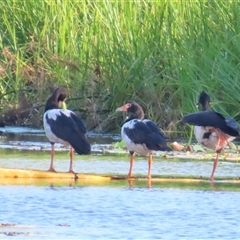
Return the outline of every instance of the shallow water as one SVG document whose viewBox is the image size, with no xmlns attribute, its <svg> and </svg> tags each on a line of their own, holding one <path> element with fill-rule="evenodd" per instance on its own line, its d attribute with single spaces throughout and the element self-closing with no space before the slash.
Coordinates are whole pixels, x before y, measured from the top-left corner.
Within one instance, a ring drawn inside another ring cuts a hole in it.
<svg viewBox="0 0 240 240">
<path fill-rule="evenodd" d="M 145 180 L 136 181 L 118 180 L 106 182 L 89 182 L 84 180 L 70 181 L 39 181 L 14 179 L 11 183 L 6 179 L 0 185 L 0 239 L 12 237 L 23 239 L 37 239 L 43 237 L 47 239 L 145 239 L 237 239 L 240 235 L 240 231 L 238 218 L 240 213 L 239 201 L 240 195 L 240 189 L 239 184 L 215 182 L 215 184 L 206 183 L 174 183 L 152 182 L 151 189 Z M 48 169 L 50 162 L 50 151 L 23 151 L 3 150 L 5 146 L 10 146 L 14 144 L 21 146 L 28 144 L 37 147 L 48 144 L 42 131 L 9 128 L 7 133 L 2 131 L 0 157 L 0 167 L 13 168 Z M 107 155 L 93 154 L 89 156 L 75 156 L 74 167 L 75 172 L 92 173 L 107 175 L 127 175 L 129 164 L 128 154 L 111 156 Z M 170 159 L 163 159 L 155 157 L 152 171 L 153 175 L 191 175 L 208 177 L 211 173 L 213 161 L 208 160 Z M 239 176 L 240 164 L 236 163 L 220 162 L 216 172 L 216 176 Z M 58 171 L 67 171 L 69 166 L 69 157 L 67 152 L 57 152 L 55 158 L 55 166 Z M 147 160 L 137 156 L 133 171 L 134 175 L 147 176 Z M 104 138 L 92 137 L 91 142 L 107 144 L 117 141 L 118 137 L 108 136 Z"/>
<path fill-rule="evenodd" d="M 73 167 L 77 173 L 90 173 L 120 176 L 127 175 L 129 167 L 129 154 L 117 156 L 101 155 L 96 154 L 96 155 L 85 156 L 75 155 Z M 207 160 L 170 159 L 164 159 L 157 157 L 153 158 L 152 176 L 163 176 L 175 175 L 180 176 L 189 176 L 191 175 L 196 176 L 209 177 L 213 166 L 213 161 Z M 19 168 L 30 169 L 47 170 L 50 165 L 50 152 L 28 151 L 24 151 L 0 150 L 1 159 L 0 160 L 0 167 L 11 168 Z M 240 163 L 232 162 L 226 162 L 220 161 L 215 176 L 218 177 L 240 177 Z M 54 164 L 57 171 L 63 172 L 67 172 L 69 168 L 69 156 L 68 152 L 56 152 Z M 146 158 L 142 157 L 135 157 L 135 161 L 133 169 L 133 174 L 136 176 L 146 176 L 147 174 L 148 163 Z"/>
</svg>

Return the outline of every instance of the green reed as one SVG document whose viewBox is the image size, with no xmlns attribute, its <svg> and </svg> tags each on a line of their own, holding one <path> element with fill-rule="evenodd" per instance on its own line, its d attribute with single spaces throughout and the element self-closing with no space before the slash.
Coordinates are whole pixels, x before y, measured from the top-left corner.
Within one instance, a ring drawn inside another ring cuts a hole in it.
<svg viewBox="0 0 240 240">
<path fill-rule="evenodd" d="M 189 112 L 197 111 L 196 106 L 197 97 L 200 91 L 205 90 L 211 95 L 213 108 L 233 117 L 239 118 L 240 114 L 239 54 L 240 22 L 239 13 L 240 7 L 238 2 L 218 0 L 212 1 L 152 1 L 148 0 L 138 1 L 85 1 L 45 0 L 37 2 L 33 0 L 6 0 L 0 2 L 0 13 L 2 17 L 0 24 L 0 46 L 2 50 L 1 56 L 0 87 L 2 95 L 13 89 L 16 93 L 19 89 L 32 88 L 37 89 L 37 94 L 29 94 L 28 98 L 35 103 L 43 103 L 49 93 L 48 86 L 66 85 L 70 89 L 71 97 L 80 97 L 79 101 L 70 101 L 70 107 L 77 109 L 81 106 L 85 106 L 89 116 L 97 119 L 98 111 L 114 112 L 115 108 L 129 99 L 135 99 L 145 108 L 147 117 L 151 118 L 158 123 L 160 127 L 165 129 L 172 120 L 175 124 L 172 130 L 183 129 L 179 121 L 181 116 Z M 8 101 L 11 97 L 4 94 L 4 101 Z M 16 96 L 15 102 L 17 107 L 18 100 Z"/>
</svg>

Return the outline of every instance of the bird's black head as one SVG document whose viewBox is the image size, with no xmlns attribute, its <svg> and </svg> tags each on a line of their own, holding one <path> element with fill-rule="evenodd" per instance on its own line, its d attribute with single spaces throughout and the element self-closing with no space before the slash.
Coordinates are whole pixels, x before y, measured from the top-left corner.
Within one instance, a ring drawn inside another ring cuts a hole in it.
<svg viewBox="0 0 240 240">
<path fill-rule="evenodd" d="M 129 119 L 137 118 L 138 119 L 143 119 L 144 117 L 144 113 L 142 108 L 139 104 L 134 101 L 127 101 L 126 104 L 116 109 L 116 111 L 118 111 L 127 112 L 128 118 Z"/>
<path fill-rule="evenodd" d="M 58 87 L 58 88 L 54 90 L 52 94 L 48 99 L 45 106 L 45 112 L 50 109 L 60 108 L 59 107 L 59 106 L 64 100 L 65 102 L 68 93 L 66 88 L 64 87 Z"/>
<path fill-rule="evenodd" d="M 199 99 L 197 105 L 198 106 L 200 107 L 201 106 L 203 111 L 208 110 L 209 108 L 210 100 L 210 96 L 204 91 L 202 91 L 199 96 Z"/>
</svg>

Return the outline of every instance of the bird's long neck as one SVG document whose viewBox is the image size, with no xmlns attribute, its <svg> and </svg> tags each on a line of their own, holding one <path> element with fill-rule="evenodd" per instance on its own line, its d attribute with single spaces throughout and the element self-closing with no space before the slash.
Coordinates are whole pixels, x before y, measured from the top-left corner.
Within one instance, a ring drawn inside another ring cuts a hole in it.
<svg viewBox="0 0 240 240">
<path fill-rule="evenodd" d="M 59 102 L 63 102 L 66 98 L 67 94 L 67 92 L 65 88 L 60 87 L 56 89 L 48 99 L 45 106 L 45 113 L 48 110 L 53 109 L 57 109 L 61 108 L 59 106 Z"/>
<path fill-rule="evenodd" d="M 59 108 L 58 103 L 58 96 L 56 95 L 51 95 L 48 99 L 45 106 L 45 112 L 48 110 L 53 109 L 57 109 Z"/>
<path fill-rule="evenodd" d="M 128 112 L 128 114 L 127 118 L 125 122 L 127 122 L 134 119 L 138 119 L 140 120 L 144 119 L 144 113 L 141 107 L 137 107 L 137 109 L 133 112 Z"/>
<path fill-rule="evenodd" d="M 202 111 L 206 111 L 210 110 L 210 106 L 209 101 L 205 101 L 202 105 Z"/>
<path fill-rule="evenodd" d="M 135 114 L 135 117 L 141 120 L 144 119 L 144 113 L 142 109 L 143 108 L 138 108 L 138 109 Z"/>
</svg>

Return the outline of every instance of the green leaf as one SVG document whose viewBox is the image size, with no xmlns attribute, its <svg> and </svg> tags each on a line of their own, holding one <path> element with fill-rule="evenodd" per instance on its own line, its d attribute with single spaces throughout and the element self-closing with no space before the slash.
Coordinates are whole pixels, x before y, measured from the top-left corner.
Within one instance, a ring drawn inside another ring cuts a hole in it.
<svg viewBox="0 0 240 240">
<path fill-rule="evenodd" d="M 114 144 L 114 148 L 122 148 L 126 147 L 126 146 L 123 140 L 119 142 L 117 142 Z"/>
<path fill-rule="evenodd" d="M 200 145 L 198 144 L 194 145 L 193 146 L 193 151 L 198 152 L 204 152 L 204 148 Z"/>
</svg>

